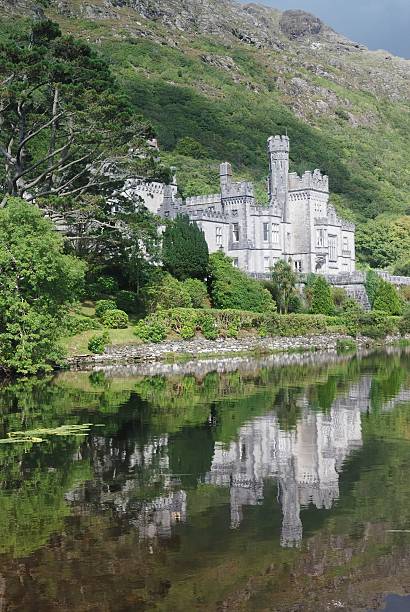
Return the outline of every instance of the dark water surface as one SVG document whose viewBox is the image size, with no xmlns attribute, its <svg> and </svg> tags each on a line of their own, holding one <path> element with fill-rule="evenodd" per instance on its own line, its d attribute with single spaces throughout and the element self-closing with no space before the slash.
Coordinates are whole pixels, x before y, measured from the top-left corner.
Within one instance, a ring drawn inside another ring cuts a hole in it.
<svg viewBox="0 0 410 612">
<path fill-rule="evenodd" d="M 91 423 L 91 429 L 84 435 L 31 434 L 46 441 L 0 444 L 0 611 L 129 612 L 139 610 L 179 611 L 204 610 L 233 611 L 410 610 L 410 352 L 393 351 L 350 357 L 293 356 L 282 366 L 278 357 L 200 364 L 189 374 L 190 365 L 151 368 L 150 375 L 141 375 L 136 367 L 89 373 L 65 373 L 45 381 L 33 380 L 0 387 L 0 439 L 10 432 Z"/>
</svg>

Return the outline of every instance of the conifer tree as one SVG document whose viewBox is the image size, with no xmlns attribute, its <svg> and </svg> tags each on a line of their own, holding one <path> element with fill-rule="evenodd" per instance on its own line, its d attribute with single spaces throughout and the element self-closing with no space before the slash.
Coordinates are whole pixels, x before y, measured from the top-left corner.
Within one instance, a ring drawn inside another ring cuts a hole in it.
<svg viewBox="0 0 410 612">
<path fill-rule="evenodd" d="M 334 315 L 334 306 L 332 296 L 331 288 L 329 284 L 323 276 L 317 275 L 311 286 L 311 306 L 310 311 L 314 314 Z"/>
<path fill-rule="evenodd" d="M 203 231 L 199 228 L 195 222 L 190 222 L 188 215 L 178 215 L 168 226 L 163 235 L 162 257 L 164 268 L 174 276 L 180 280 L 184 280 L 188 278 L 197 278 L 203 280 L 207 273 L 209 257 L 208 246 Z"/>
</svg>

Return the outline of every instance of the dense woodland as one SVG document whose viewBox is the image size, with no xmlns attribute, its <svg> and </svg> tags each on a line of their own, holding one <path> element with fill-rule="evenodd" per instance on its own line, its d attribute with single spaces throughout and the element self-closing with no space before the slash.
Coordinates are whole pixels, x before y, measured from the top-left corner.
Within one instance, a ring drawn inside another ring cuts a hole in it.
<svg viewBox="0 0 410 612">
<path fill-rule="evenodd" d="M 132 51 L 134 61 L 164 70 L 173 66 L 185 79 L 193 77 L 196 65 L 167 48 L 160 54 L 148 43 L 97 50 L 82 40 L 63 33 L 58 24 L 45 20 L 36 22 L 18 21 L 0 29 L 0 362 L 4 373 L 34 374 L 63 362 L 66 350 L 100 352 L 112 341 L 160 341 L 172 336 L 189 339 L 199 334 L 209 339 L 255 333 L 262 335 L 289 335 L 338 331 L 354 336 L 359 332 L 379 338 L 395 331 L 408 332 L 407 293 L 400 293 L 369 271 L 368 290 L 373 312 L 366 313 L 341 290 L 332 290 L 323 278 L 310 275 L 303 295 L 296 289 L 297 279 L 287 262 L 280 262 L 273 268 L 271 281 L 262 284 L 233 269 L 230 260 L 220 253 L 209 256 L 203 233 L 183 215 L 168 223 L 160 240 L 159 228 L 163 221 L 121 196 L 121 187 L 128 176 L 169 181 L 171 163 L 181 168 L 181 194 L 186 195 L 212 187 L 216 162 L 226 155 L 242 170 L 257 179 L 265 162 L 263 147 L 266 134 L 287 131 L 295 144 L 292 153 L 294 170 L 317 165 L 330 174 L 337 203 L 359 221 L 358 250 L 363 266 L 384 267 L 409 275 L 410 220 L 396 195 L 390 199 L 361 166 L 353 174 L 339 154 L 337 140 L 302 123 L 273 97 L 255 106 L 250 96 L 229 96 L 211 103 L 183 84 L 170 87 L 158 79 L 126 78 L 117 65 Z M 235 60 L 251 65 L 251 56 L 243 52 Z M 155 135 L 160 137 L 160 153 L 149 144 Z M 395 216 L 377 216 L 387 209 Z"/>
</svg>

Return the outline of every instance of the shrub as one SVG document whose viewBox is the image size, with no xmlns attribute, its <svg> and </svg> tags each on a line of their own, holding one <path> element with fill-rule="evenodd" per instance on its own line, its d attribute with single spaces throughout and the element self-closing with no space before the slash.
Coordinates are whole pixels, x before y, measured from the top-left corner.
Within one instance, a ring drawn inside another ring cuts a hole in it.
<svg viewBox="0 0 410 612">
<path fill-rule="evenodd" d="M 292 267 L 291 264 L 284 260 L 280 260 L 275 263 L 272 273 L 272 281 L 273 291 L 281 312 L 286 314 L 289 312 L 291 300 L 296 293 L 296 288 L 297 276 Z"/>
<path fill-rule="evenodd" d="M 408 334 L 410 334 L 410 310 L 409 310 L 404 313 L 399 323 L 399 330 L 401 335 L 404 336 Z"/>
<path fill-rule="evenodd" d="M 116 304 L 119 309 L 123 310 L 129 314 L 135 314 L 139 311 L 138 304 L 138 297 L 135 292 L 124 290 L 120 290 L 116 295 Z"/>
<path fill-rule="evenodd" d="M 106 312 L 111 310 L 115 310 L 117 309 L 117 305 L 115 301 L 111 300 L 100 300 L 96 302 L 95 310 L 97 318 L 102 318 Z"/>
<path fill-rule="evenodd" d="M 96 284 L 99 288 L 102 295 L 110 295 L 116 293 L 119 289 L 117 280 L 113 277 L 109 276 L 101 276 L 96 279 Z"/>
<path fill-rule="evenodd" d="M 218 336 L 218 331 L 214 317 L 207 313 L 205 314 L 199 314 L 197 319 L 198 325 L 204 337 L 209 340 L 216 340 Z"/>
<path fill-rule="evenodd" d="M 382 279 L 380 279 L 374 296 L 373 305 L 374 310 L 384 311 L 392 315 L 401 315 L 403 312 L 403 302 L 400 297 L 397 290 L 393 285 Z"/>
<path fill-rule="evenodd" d="M 332 293 L 330 285 L 323 276 L 317 274 L 311 286 L 311 299 L 310 312 L 313 314 L 333 315 L 335 310 L 332 297 Z"/>
<path fill-rule="evenodd" d="M 129 318 L 126 312 L 118 309 L 114 310 L 110 310 L 106 311 L 102 317 L 102 321 L 105 326 L 114 329 L 126 329 L 129 323 Z"/>
<path fill-rule="evenodd" d="M 275 312 L 276 306 L 268 290 L 263 287 L 261 283 L 249 277 L 243 272 L 233 267 L 231 259 L 218 251 L 210 256 L 209 272 L 210 292 L 214 307 L 218 309 L 234 309 L 250 311 L 262 313 L 265 312 Z"/>
<path fill-rule="evenodd" d="M 379 284 L 381 280 L 377 273 L 372 270 L 367 271 L 365 287 L 367 293 L 370 304 L 373 307 L 375 297 Z"/>
<path fill-rule="evenodd" d="M 356 314 L 349 314 L 344 320 L 348 333 L 353 336 L 360 334 L 369 338 L 378 339 L 384 338 L 388 335 L 395 333 L 398 329 L 398 324 L 393 317 L 388 316 L 388 313 L 376 311 L 367 312 L 363 311 Z"/>
<path fill-rule="evenodd" d="M 102 329 L 101 323 L 97 320 L 93 318 L 78 314 L 71 314 L 66 317 L 64 324 L 64 327 L 68 336 L 72 336 L 76 335 L 85 331 Z"/>
<path fill-rule="evenodd" d="M 183 285 L 190 297 L 192 306 L 194 308 L 204 308 L 209 305 L 209 301 L 207 289 L 206 284 L 198 279 L 187 279 L 183 284 Z"/>
<path fill-rule="evenodd" d="M 143 319 L 138 322 L 134 329 L 134 334 L 140 339 L 145 342 L 150 342 L 157 343 L 161 342 L 165 340 L 167 336 L 167 329 L 165 325 L 160 321 L 159 321 L 154 318 L 149 318 L 147 319 Z"/>
<path fill-rule="evenodd" d="M 164 274 L 161 280 L 155 284 L 148 286 L 145 290 L 145 301 L 148 312 L 154 312 L 160 309 L 168 309 L 176 307 L 183 308 L 190 308 L 192 305 L 191 297 L 184 283 L 180 282 L 169 274 Z"/>
<path fill-rule="evenodd" d="M 347 294 L 346 290 L 340 287 L 332 287 L 331 290 L 333 303 L 335 307 L 341 308 L 343 307 L 348 298 L 348 294 Z"/>
<path fill-rule="evenodd" d="M 337 341 L 336 348 L 339 353 L 348 352 L 356 351 L 357 347 L 356 343 L 354 340 L 350 339 L 338 339 Z"/>
<path fill-rule="evenodd" d="M 291 337 L 307 335 L 319 335 L 328 332 L 329 318 L 323 315 L 295 314 L 267 316 L 265 322 L 266 331 L 268 335 L 276 336 Z"/>
<path fill-rule="evenodd" d="M 95 354 L 102 354 L 109 343 L 109 337 L 107 332 L 102 333 L 104 334 L 93 335 L 90 339 L 88 343 L 88 350 Z"/>
</svg>

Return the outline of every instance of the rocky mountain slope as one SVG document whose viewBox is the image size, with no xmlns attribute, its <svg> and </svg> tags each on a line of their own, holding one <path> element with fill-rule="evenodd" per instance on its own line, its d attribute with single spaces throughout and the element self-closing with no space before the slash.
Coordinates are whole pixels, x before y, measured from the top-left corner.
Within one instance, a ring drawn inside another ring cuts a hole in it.
<svg viewBox="0 0 410 612">
<path fill-rule="evenodd" d="M 46 4 L 37 5 L 29 0 L 0 0 L 0 11 L 3 15 L 44 13 L 58 21 L 63 29 L 87 40 L 109 58 L 114 72 L 132 99 L 135 109 L 150 119 L 156 128 L 165 159 L 177 167 L 182 191 L 186 194 L 206 192 L 216 186 L 218 161 L 230 158 L 239 174 L 257 181 L 262 199 L 266 171 L 265 140 L 271 133 L 288 131 L 292 144 L 292 166 L 298 171 L 319 166 L 330 174 L 335 205 L 360 221 L 388 212 L 395 215 L 410 213 L 410 62 L 383 51 L 373 52 L 335 32 L 314 16 L 297 10 L 282 12 L 256 4 L 241 4 L 227 0 L 46 0 Z"/>
</svg>

